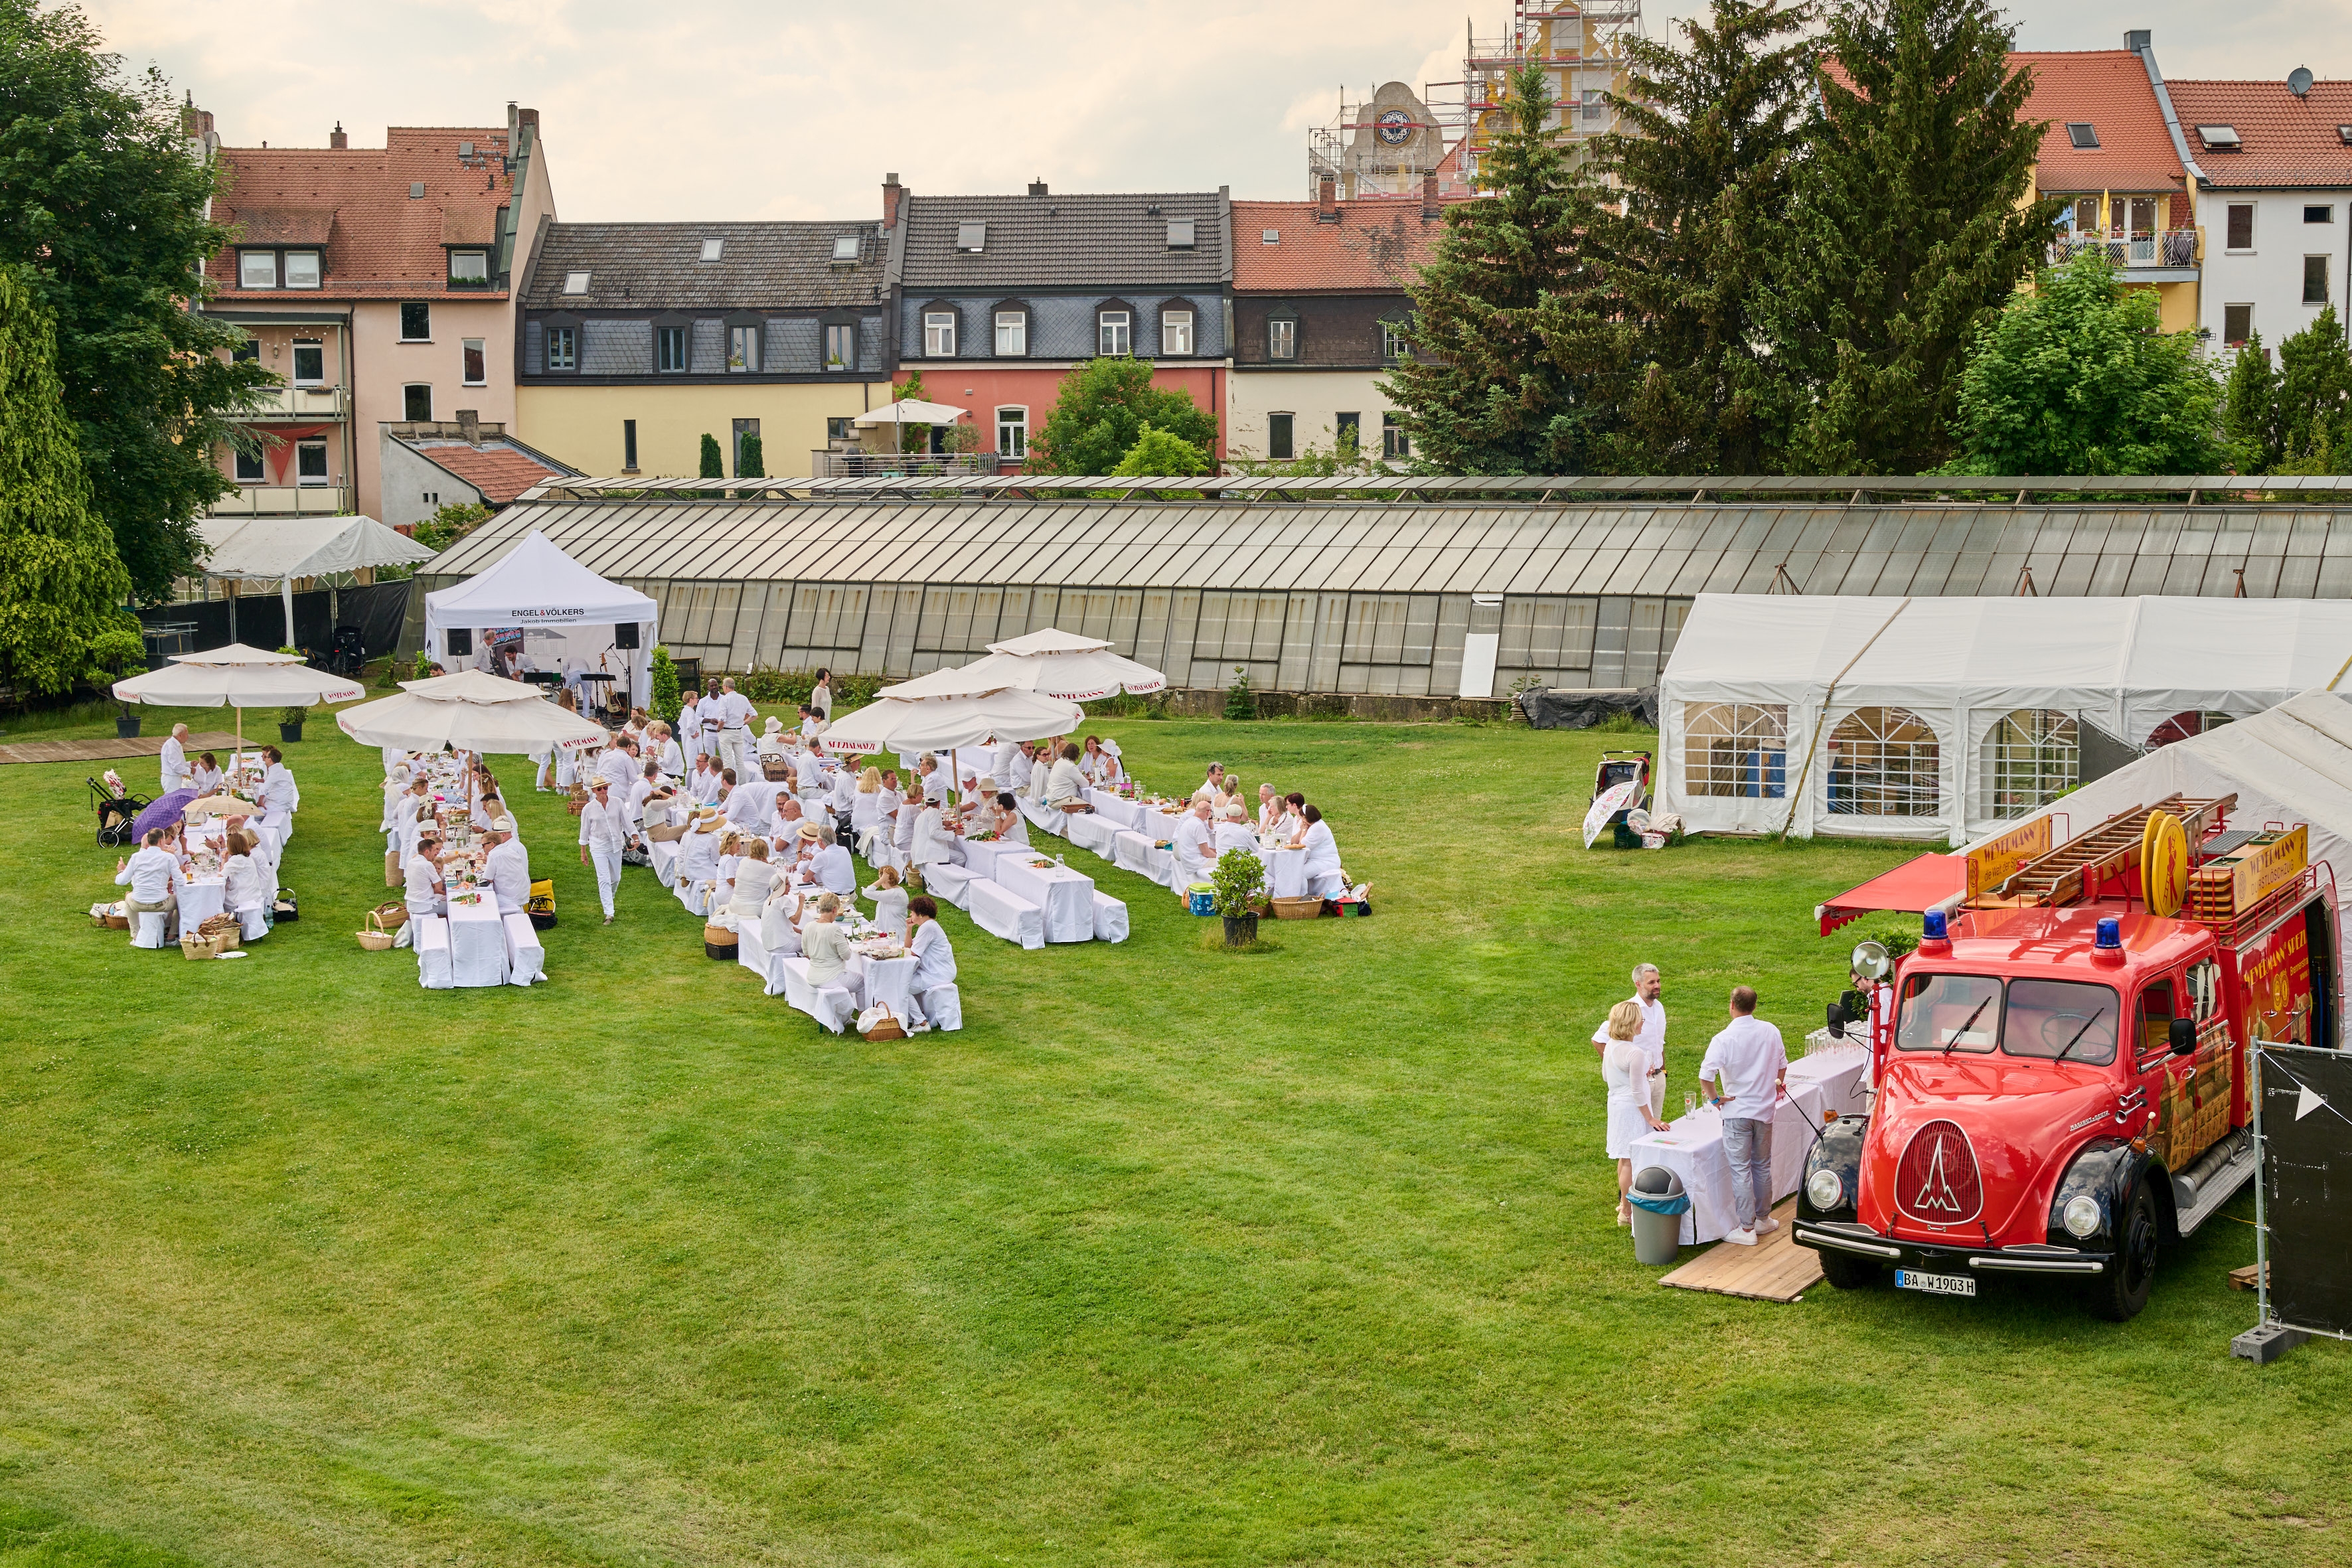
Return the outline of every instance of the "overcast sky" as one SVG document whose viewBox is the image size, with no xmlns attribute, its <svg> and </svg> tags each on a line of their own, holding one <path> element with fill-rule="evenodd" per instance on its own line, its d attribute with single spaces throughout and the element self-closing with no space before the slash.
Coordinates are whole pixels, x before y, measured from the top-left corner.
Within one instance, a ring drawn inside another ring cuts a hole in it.
<svg viewBox="0 0 2352 1568">
<path fill-rule="evenodd" d="M 1230 187 L 1240 197 L 1303 197 L 1307 130 L 1332 121 L 1344 82 L 1359 95 L 1391 78 L 1414 85 L 1459 78 L 1465 16 L 1483 35 L 1502 30 L 1509 0 L 912 0 L 867 7 L 785 0 L 411 0 L 362 5 L 303 0 L 86 0 L 87 8 L 130 65 L 154 64 L 214 112 L 228 143 L 321 146 L 339 118 L 357 145 L 382 145 L 386 124 L 499 126 L 509 99 L 539 109 L 560 216 L 572 220 L 878 216 L 878 182 L 890 170 L 925 194 L 1013 192 L 1040 176 L 1064 191 Z M 2325 78 L 2352 77 L 2352 0 L 2031 0 L 2011 9 L 2028 49 L 2116 48 L 2127 27 L 2151 27 L 2165 75 L 2281 78 L 2300 63 Z M 1648 0 L 1647 32 L 1659 37 L 1694 0 Z"/>
</svg>

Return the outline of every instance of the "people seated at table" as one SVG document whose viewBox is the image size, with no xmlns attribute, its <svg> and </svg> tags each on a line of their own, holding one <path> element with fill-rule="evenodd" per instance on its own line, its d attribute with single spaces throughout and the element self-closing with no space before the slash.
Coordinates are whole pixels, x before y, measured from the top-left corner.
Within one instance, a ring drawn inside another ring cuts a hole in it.
<svg viewBox="0 0 2352 1568">
<path fill-rule="evenodd" d="M 1000 790 L 983 807 L 983 824 L 1000 843 L 1025 845 L 1030 844 L 1026 821 L 1019 810 L 1016 798 L 1008 791 Z"/>
<path fill-rule="evenodd" d="M 1084 738 L 1080 761 L 1081 771 L 1089 784 L 1100 785 L 1111 784 L 1120 775 L 1117 753 L 1108 748 L 1098 736 L 1088 735 Z"/>
<path fill-rule="evenodd" d="M 1211 804 L 1207 795 L 1196 796 L 1183 815 L 1178 818 L 1171 842 L 1180 873 L 1189 880 L 1205 877 L 1213 867 L 1216 855 Z"/>
<path fill-rule="evenodd" d="M 740 834 L 764 834 L 770 814 L 766 796 L 758 782 L 746 782 L 736 776 L 734 768 L 722 770 L 723 790 L 723 813 L 730 825 Z"/>
<path fill-rule="evenodd" d="M 225 835 L 222 868 L 224 879 L 223 910 L 238 918 L 247 939 L 256 939 L 268 928 L 269 898 L 264 883 L 263 870 L 253 858 L 258 837 L 246 831 L 232 831 Z"/>
<path fill-rule="evenodd" d="M 1302 869 L 1308 895 L 1324 900 L 1339 899 L 1346 890 L 1347 884 L 1332 833 L 1318 806 L 1307 805 L 1302 808 L 1303 827 L 1291 847 L 1306 849 L 1307 855 Z"/>
<path fill-rule="evenodd" d="M 426 824 L 419 827 L 414 852 L 406 859 L 404 870 L 404 899 L 412 929 L 422 919 L 446 914 L 446 884 L 440 868 L 441 831 L 436 826 Z"/>
<path fill-rule="evenodd" d="M 222 787 L 223 774 L 215 754 L 208 751 L 201 753 L 193 768 L 190 786 L 198 792 L 199 798 L 217 794 Z"/>
<path fill-rule="evenodd" d="M 817 988 L 844 983 L 853 950 L 838 921 L 843 900 L 829 890 L 815 899 L 813 917 L 803 922 L 801 932 L 802 950 L 807 963 L 807 976 L 812 986 Z"/>
<path fill-rule="evenodd" d="M 643 765 L 639 777 L 631 784 L 627 803 L 627 813 L 633 834 L 641 837 L 647 825 L 646 813 L 649 805 L 665 808 L 671 794 L 667 781 L 657 761 L 648 759 Z"/>
<path fill-rule="evenodd" d="M 176 909 L 185 880 L 179 856 L 167 847 L 167 830 L 157 826 L 143 836 L 140 848 L 126 858 L 119 859 L 115 884 L 130 889 L 124 905 L 134 938 L 138 935 L 141 913 L 164 911 L 168 927 L 171 911 Z"/>
<path fill-rule="evenodd" d="M 953 984 L 958 973 L 951 944 L 939 923 L 937 904 L 928 894 L 910 897 L 908 906 L 908 952 L 916 961 L 908 987 L 918 1011 L 924 1011 L 924 995 L 932 989 Z"/>
<path fill-rule="evenodd" d="M 918 758 L 917 772 L 921 792 L 926 799 L 940 804 L 946 803 L 950 787 L 948 774 L 934 753 L 925 752 Z"/>
<path fill-rule="evenodd" d="M 1284 801 L 1270 783 L 1262 783 L 1259 787 L 1256 826 L 1260 833 L 1269 835 L 1276 834 L 1283 813 Z"/>
<path fill-rule="evenodd" d="M 814 884 L 844 898 L 850 896 L 856 889 L 855 866 L 847 849 L 836 842 L 832 829 L 828 825 L 804 824 L 802 830 L 803 837 L 818 846 L 807 863 Z"/>
<path fill-rule="evenodd" d="M 858 773 L 850 809 L 850 822 L 853 833 L 861 849 L 865 849 L 867 835 L 879 820 L 882 794 L 882 780 L 879 769 L 869 765 Z"/>
<path fill-rule="evenodd" d="M 290 837 L 292 818 L 299 805 L 299 790 L 291 773 L 284 764 L 282 752 L 275 745 L 264 749 L 265 770 L 258 796 L 261 814 L 258 826 L 263 833 L 273 837 L 280 847 Z"/>
<path fill-rule="evenodd" d="M 705 752 L 697 756 L 688 775 L 687 789 L 688 797 L 698 805 L 709 805 L 718 799 L 720 787 L 720 773 L 715 759 L 711 754 Z"/>
<path fill-rule="evenodd" d="M 914 828 L 908 846 L 908 856 L 911 864 L 919 868 L 940 863 L 954 863 L 959 859 L 958 820 L 949 813 L 943 804 L 926 799 L 918 808 Z"/>
<path fill-rule="evenodd" d="M 1302 793 L 1291 792 L 1280 797 L 1284 813 L 1277 822 L 1277 832 L 1286 841 L 1296 840 L 1306 826 L 1303 816 L 1306 801 Z M 1289 847 L 1297 847 L 1294 841 Z"/>
<path fill-rule="evenodd" d="M 864 889 L 865 896 L 875 904 L 872 922 L 877 929 L 891 936 L 903 940 L 907 933 L 908 893 L 900 884 L 898 874 L 894 868 L 884 866 L 877 870 L 875 882 Z"/>
<path fill-rule="evenodd" d="M 784 739 L 782 721 L 778 716 L 771 715 L 765 719 L 763 731 L 758 736 L 755 745 L 757 755 L 763 764 L 771 760 L 781 760 L 786 755 L 788 749 Z"/>
<path fill-rule="evenodd" d="M 513 818 L 502 815 L 494 820 L 486 837 L 489 847 L 484 863 L 484 871 L 502 917 L 522 911 L 530 898 L 530 878 L 528 853 L 516 836 Z"/>
<path fill-rule="evenodd" d="M 919 777 L 909 781 L 909 789 L 894 815 L 891 840 L 894 864 L 904 869 L 914 866 L 913 852 L 919 822 L 927 806 Z"/>
<path fill-rule="evenodd" d="M 1192 793 L 1192 797 L 1196 799 L 1207 798 L 1214 803 L 1219 795 L 1226 770 L 1222 763 L 1213 762 L 1208 764 L 1205 779 Z"/>
<path fill-rule="evenodd" d="M 761 913 L 775 879 L 769 845 L 765 837 L 752 837 L 744 842 L 741 857 L 735 868 L 732 890 L 726 909 L 740 921 L 757 921 Z"/>
<path fill-rule="evenodd" d="M 1005 789 L 1016 788 L 1026 778 L 1025 753 L 1027 748 L 1024 742 L 1001 741 L 991 754 L 991 773 Z"/>
<path fill-rule="evenodd" d="M 697 905 L 696 889 L 705 883 L 715 883 L 718 878 L 722 817 L 707 808 L 698 810 L 689 821 L 688 830 L 679 843 L 679 858 L 676 876 L 677 885 L 688 891 L 689 909 Z"/>
<path fill-rule="evenodd" d="M 1079 765 L 1080 749 L 1076 743 L 1065 743 L 1053 765 L 1047 788 L 1046 801 L 1049 806 L 1068 813 L 1090 812 L 1093 808 L 1086 797 L 1086 778 Z"/>
<path fill-rule="evenodd" d="M 790 753 L 790 761 L 795 775 L 794 786 L 804 804 L 824 797 L 829 791 L 819 753 L 812 747 L 803 742 Z"/>
<path fill-rule="evenodd" d="M 1220 856 L 1229 850 L 1239 848 L 1255 852 L 1257 843 L 1255 832 L 1249 824 L 1244 809 L 1238 800 L 1231 800 L 1219 812 L 1214 832 L 1214 847 Z"/>
</svg>

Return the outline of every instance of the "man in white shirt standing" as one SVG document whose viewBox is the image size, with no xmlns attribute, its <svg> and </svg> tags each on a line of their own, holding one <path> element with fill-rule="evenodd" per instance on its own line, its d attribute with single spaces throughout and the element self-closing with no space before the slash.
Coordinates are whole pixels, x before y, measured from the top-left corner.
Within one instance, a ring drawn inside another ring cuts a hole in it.
<svg viewBox="0 0 2352 1568">
<path fill-rule="evenodd" d="M 758 716 L 753 705 L 736 689 L 732 677 L 722 680 L 717 717 L 719 722 L 719 743 L 723 764 L 735 770 L 739 780 L 746 778 L 745 763 L 749 721 Z M 711 716 L 706 713 L 704 722 L 709 723 Z"/>
<path fill-rule="evenodd" d="M 488 837 L 491 846 L 485 858 L 485 868 L 501 916 L 520 912 L 529 900 L 530 880 L 528 853 L 516 837 L 512 818 L 502 816 L 492 823 Z"/>
<path fill-rule="evenodd" d="M 625 805 L 611 799 L 612 782 L 600 774 L 592 781 L 590 800 L 582 808 L 579 838 L 581 863 L 593 868 L 606 926 L 615 919 L 614 894 L 620 880 L 623 850 L 627 837 Z"/>
<path fill-rule="evenodd" d="M 190 776 L 184 744 L 190 732 L 185 722 L 174 723 L 162 747 L 159 759 L 161 792 L 166 794 L 186 786 Z"/>
<path fill-rule="evenodd" d="M 1633 1040 L 1649 1057 L 1649 1097 L 1653 1114 L 1663 1117 L 1666 1090 L 1664 1063 L 1666 1016 L 1661 999 L 1662 977 L 1656 965 L 1645 963 L 1635 965 L 1632 973 L 1633 994 L 1630 999 L 1643 1010 L 1643 1023 Z M 1597 1055 L 1605 1053 L 1608 1040 L 1605 1023 L 1592 1037 Z"/>
<path fill-rule="evenodd" d="M 1770 1214 L 1772 1196 L 1772 1137 L 1777 1100 L 1781 1092 L 1789 1058 L 1778 1027 L 1753 1016 L 1758 998 L 1754 989 L 1741 984 L 1729 993 L 1729 1025 L 1711 1040 L 1698 1072 L 1702 1085 L 1717 1084 L 1710 1101 L 1721 1107 L 1725 1152 L 1730 1170 L 1735 1214 L 1739 1225 L 1725 1239 L 1740 1246 L 1755 1246 L 1759 1235 L 1780 1227 Z"/>
</svg>

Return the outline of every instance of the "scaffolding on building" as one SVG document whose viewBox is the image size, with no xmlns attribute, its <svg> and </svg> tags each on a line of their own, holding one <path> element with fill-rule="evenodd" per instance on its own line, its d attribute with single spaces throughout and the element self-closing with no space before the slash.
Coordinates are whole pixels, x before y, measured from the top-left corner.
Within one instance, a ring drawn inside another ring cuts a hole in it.
<svg viewBox="0 0 2352 1568">
<path fill-rule="evenodd" d="M 1459 125 L 1448 174 L 1465 189 L 1477 189 L 1482 161 L 1507 126 L 1510 77 L 1528 63 L 1542 67 L 1556 102 L 1552 120 L 1559 139 L 1578 156 L 1593 140 L 1616 129 L 1618 116 L 1603 95 L 1623 92 L 1627 82 L 1626 42 L 1642 35 L 1641 0 L 1513 0 L 1510 27 L 1501 36 L 1482 37 L 1470 28 L 1462 82 L 1430 84 L 1426 94 L 1433 110 Z"/>
</svg>

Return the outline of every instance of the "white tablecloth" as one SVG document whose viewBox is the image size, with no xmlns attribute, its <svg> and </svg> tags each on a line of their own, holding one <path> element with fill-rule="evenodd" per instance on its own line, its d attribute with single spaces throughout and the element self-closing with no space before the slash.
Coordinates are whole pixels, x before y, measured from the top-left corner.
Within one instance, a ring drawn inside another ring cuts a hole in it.
<svg viewBox="0 0 2352 1568">
<path fill-rule="evenodd" d="M 1140 809 L 1137 804 L 1105 790 L 1091 788 L 1087 792 L 1087 798 L 1095 807 L 1097 813 L 1118 829 L 1132 830 L 1138 826 Z"/>
<path fill-rule="evenodd" d="M 661 886 L 670 888 L 675 887 L 677 868 L 682 842 L 678 840 L 658 841 L 649 840 L 647 846 L 651 865 Z"/>
<path fill-rule="evenodd" d="M 193 879 L 184 884 L 179 894 L 179 920 L 183 931 L 194 931 L 203 921 L 224 911 L 225 877 Z"/>
<path fill-rule="evenodd" d="M 508 980 L 506 935 L 494 897 L 486 894 L 478 903 L 468 905 L 451 900 L 447 920 L 453 984 L 461 987 L 477 987 L 504 984 Z"/>
<path fill-rule="evenodd" d="M 1692 1206 L 1683 1216 L 1681 1240 L 1685 1246 L 1717 1241 L 1737 1226 L 1719 1111 L 1705 1105 L 1675 1121 L 1666 1132 L 1647 1134 L 1631 1145 L 1631 1160 L 1635 1174 L 1651 1166 L 1663 1167 L 1679 1176 Z M 1821 1121 L 1821 1089 L 1817 1084 L 1791 1082 L 1789 1094 L 1777 1102 L 1772 1147 L 1772 1198 L 1775 1203 L 1796 1190 Z"/>
<path fill-rule="evenodd" d="M 1092 813 L 1066 813 L 1065 835 L 1072 845 L 1108 858 L 1112 856 L 1114 837 L 1121 828 L 1107 817 Z"/>
<path fill-rule="evenodd" d="M 1867 1047 L 1857 1045 L 1817 1050 L 1790 1062 L 1786 1080 L 1793 1091 L 1801 1085 L 1811 1085 L 1820 1091 L 1822 1112 L 1834 1110 L 1843 1115 L 1862 1115 L 1867 1112 L 1866 1090 L 1869 1087 L 1869 1055 Z"/>
<path fill-rule="evenodd" d="M 440 916 L 428 915 L 411 918 L 416 932 L 412 939 L 418 962 L 420 986 L 430 989 L 446 989 L 453 985 L 450 940 L 447 921 Z"/>
<path fill-rule="evenodd" d="M 969 908 L 968 888 L 974 882 L 992 880 L 987 877 L 976 875 L 970 868 L 943 863 L 935 863 L 924 868 L 925 888 L 935 899 L 959 908 Z"/>
<path fill-rule="evenodd" d="M 744 920 L 738 924 L 738 963 L 761 980 L 766 995 L 784 994 L 785 980 L 782 954 L 771 955 L 761 943 L 759 921 Z"/>
<path fill-rule="evenodd" d="M 963 842 L 964 867 L 972 876 L 987 879 L 995 879 L 995 866 L 999 857 L 1011 856 L 1023 857 L 1033 856 L 1035 852 L 1030 846 L 1000 840 L 975 841 Z"/>
<path fill-rule="evenodd" d="M 969 912 L 976 927 L 1028 949 L 1043 948 L 1046 941 L 1044 910 L 997 882 L 975 879 L 968 884 Z M 1087 910 L 1091 937 L 1091 900 Z"/>
<path fill-rule="evenodd" d="M 1138 805 L 1134 829 L 1155 840 L 1172 840 L 1180 816 L 1176 814 L 1160 811 Z"/>
<path fill-rule="evenodd" d="M 1093 880 L 1078 872 L 1048 862 L 1042 869 L 1029 862 L 1010 857 L 998 859 L 995 880 L 1010 892 L 1044 910 L 1044 937 L 1049 942 L 1091 942 L 1094 934 Z"/>
<path fill-rule="evenodd" d="M 1307 853 L 1304 849 L 1269 849 L 1262 847 L 1255 852 L 1266 868 L 1269 896 L 1280 898 L 1305 897 L 1307 890 L 1305 870 Z"/>
<path fill-rule="evenodd" d="M 1094 939 L 1115 943 L 1125 941 L 1129 933 L 1129 911 L 1125 903 L 1097 890 L 1093 895 Z"/>
<path fill-rule="evenodd" d="M 1024 795 L 1017 797 L 1020 810 L 1034 830 L 1041 830 L 1058 837 L 1061 831 L 1063 813 L 1028 796 Z"/>
<path fill-rule="evenodd" d="M 544 951 L 536 931 L 526 913 L 519 911 L 501 917 L 507 952 L 509 984 L 526 987 L 535 981 L 544 978 Z"/>
<path fill-rule="evenodd" d="M 851 958 L 850 970 L 863 974 L 865 1005 L 886 1004 L 902 1026 L 914 1015 L 910 985 L 917 961 L 911 956 L 886 960 L 867 958 L 861 954 Z"/>
<path fill-rule="evenodd" d="M 1113 858 L 1118 867 L 1136 873 L 1165 888 L 1175 889 L 1177 885 L 1174 856 L 1172 850 L 1155 847 L 1152 840 L 1141 832 L 1121 831 L 1115 838 Z"/>
</svg>

